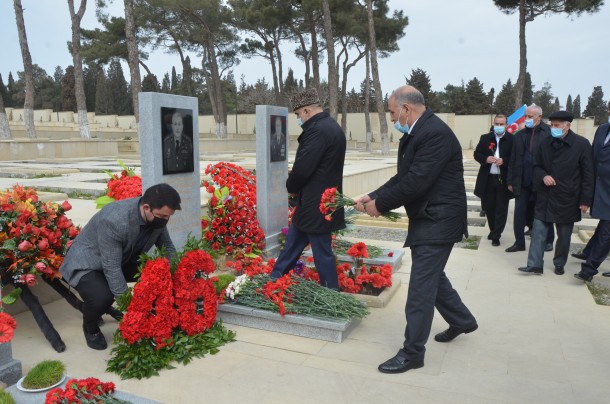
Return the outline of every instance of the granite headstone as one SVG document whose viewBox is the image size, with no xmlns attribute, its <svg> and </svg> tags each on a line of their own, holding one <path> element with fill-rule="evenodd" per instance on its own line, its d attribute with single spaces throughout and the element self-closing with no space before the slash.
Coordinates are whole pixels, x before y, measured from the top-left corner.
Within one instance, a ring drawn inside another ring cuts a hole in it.
<svg viewBox="0 0 610 404">
<path fill-rule="evenodd" d="M 142 183 L 144 189 L 159 183 L 167 183 L 176 189 L 182 198 L 181 209 L 174 214 L 167 225 L 173 242 L 177 249 L 183 248 L 189 234 L 197 238 L 201 238 L 201 198 L 200 194 L 199 153 L 198 98 L 156 93 L 144 92 L 139 94 L 139 136 L 141 159 Z"/>
<path fill-rule="evenodd" d="M 285 183 L 288 176 L 288 146 L 287 121 L 288 109 L 283 107 L 264 105 L 256 105 L 256 155 L 257 201 L 257 216 L 260 224 L 266 235 L 266 247 L 265 256 L 276 257 L 280 251 L 279 237 L 283 228 L 288 226 L 288 196 Z"/>
</svg>

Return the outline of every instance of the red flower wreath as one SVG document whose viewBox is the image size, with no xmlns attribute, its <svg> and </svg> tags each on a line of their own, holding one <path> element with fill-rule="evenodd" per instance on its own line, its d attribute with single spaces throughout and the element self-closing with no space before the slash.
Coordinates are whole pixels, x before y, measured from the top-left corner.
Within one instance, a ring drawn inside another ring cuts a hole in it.
<svg viewBox="0 0 610 404">
<path fill-rule="evenodd" d="M 194 250 L 186 253 L 178 265 L 173 278 L 175 301 L 179 315 L 179 327 L 190 336 L 200 333 L 210 328 L 216 320 L 218 298 L 212 281 L 205 276 L 215 271 L 215 265 L 210 255 L 201 250 Z"/>
<path fill-rule="evenodd" d="M 122 336 L 128 343 L 133 344 L 142 339 L 151 338 L 155 340 L 158 349 L 166 345 L 172 334 L 172 329 L 178 324 L 179 316 L 173 306 L 174 302 L 169 262 L 165 257 L 148 261 L 144 266 L 140 280 L 134 288 L 133 297 L 124 318 L 119 327 Z"/>
</svg>

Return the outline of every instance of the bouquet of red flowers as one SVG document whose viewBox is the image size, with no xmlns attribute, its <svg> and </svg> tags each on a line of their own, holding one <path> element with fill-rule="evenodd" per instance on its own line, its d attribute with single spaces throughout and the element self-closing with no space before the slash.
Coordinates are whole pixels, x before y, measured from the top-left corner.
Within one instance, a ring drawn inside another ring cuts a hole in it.
<svg viewBox="0 0 610 404">
<path fill-rule="evenodd" d="M 74 238 L 78 235 L 79 230 L 64 213 L 72 208 L 68 201 L 64 201 L 61 205 L 51 202 L 40 202 L 34 189 L 24 188 L 18 184 L 0 194 L 0 273 L 3 277 L 7 274 L 11 276 L 13 282 L 34 285 L 36 281 L 36 276 L 43 275 L 53 279 L 61 277 L 59 270 L 65 255 Z M 4 297 L 4 302 L 10 304 L 16 299 L 16 295 L 11 294 Z"/>
<path fill-rule="evenodd" d="M 332 221 L 332 216 L 339 208 L 352 207 L 356 204 L 354 200 L 338 192 L 337 188 L 332 187 L 325 190 L 322 196 L 319 208 L 320 212 L 325 215 L 325 219 L 328 221 Z M 381 216 L 391 221 L 396 222 L 401 216 L 400 214 L 393 212 L 386 212 L 381 214 Z"/>
<path fill-rule="evenodd" d="M 136 175 L 134 169 L 125 166 L 123 162 L 119 160 L 118 162 L 123 169 L 119 175 L 108 172 L 105 172 L 111 177 L 107 184 L 107 191 L 106 195 L 101 196 L 96 199 L 96 207 L 99 209 L 114 201 L 137 197 L 142 195 L 142 181 L 141 177 Z"/>
<path fill-rule="evenodd" d="M 67 382 L 65 390 L 61 388 L 55 388 L 49 391 L 46 396 L 45 404 L 99 403 L 120 404 L 129 402 L 114 398 L 115 386 L 113 382 L 102 382 L 96 378 L 87 378 L 85 379 L 72 379 Z"/>
</svg>

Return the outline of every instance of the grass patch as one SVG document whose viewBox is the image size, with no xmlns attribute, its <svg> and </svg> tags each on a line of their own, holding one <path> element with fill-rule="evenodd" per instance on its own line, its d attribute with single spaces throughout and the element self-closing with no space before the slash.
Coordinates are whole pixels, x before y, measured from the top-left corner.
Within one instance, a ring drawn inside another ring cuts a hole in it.
<svg viewBox="0 0 610 404">
<path fill-rule="evenodd" d="M 30 370 L 24 379 L 23 386 L 28 389 L 39 389 L 53 385 L 60 381 L 65 371 L 65 366 L 61 361 L 55 360 L 46 360 L 39 363 Z"/>
<path fill-rule="evenodd" d="M 610 306 L 610 288 L 605 287 L 600 285 L 593 282 L 585 282 L 596 303 L 600 305 Z"/>
<path fill-rule="evenodd" d="M 473 250 L 478 250 L 481 237 L 477 236 L 471 236 L 467 238 L 464 238 L 462 241 L 455 244 L 455 247 Z"/>
<path fill-rule="evenodd" d="M 0 389 L 0 404 L 13 404 L 15 403 L 12 397 L 8 392 L 3 389 Z"/>
<path fill-rule="evenodd" d="M 37 174 L 32 177 L 32 178 L 36 179 L 45 178 L 59 177 L 63 176 L 61 174 L 45 173 L 40 173 L 42 174 Z"/>
</svg>

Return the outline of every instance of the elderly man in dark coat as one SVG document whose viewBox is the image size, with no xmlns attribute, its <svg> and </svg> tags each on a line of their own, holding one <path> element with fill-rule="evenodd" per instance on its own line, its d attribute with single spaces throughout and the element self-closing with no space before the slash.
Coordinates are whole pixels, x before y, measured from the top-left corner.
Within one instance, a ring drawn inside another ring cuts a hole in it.
<svg viewBox="0 0 610 404">
<path fill-rule="evenodd" d="M 320 106 L 317 91 L 313 89 L 308 89 L 294 96 L 291 100 L 292 107 L 303 130 L 298 139 L 299 144 L 297 150 L 295 160 L 286 182 L 287 191 L 295 196 L 296 208 L 284 247 L 275 264 L 270 277 L 278 278 L 293 269 L 304 248 L 311 243 L 315 265 L 320 277 L 320 285 L 339 290 L 335 258 L 332 248 L 332 232 L 345 228 L 344 212 L 341 208 L 333 215 L 331 221 L 327 221 L 319 209 L 322 195 L 326 189 L 336 187 L 338 191 L 342 192 L 343 169 L 346 149 L 346 140 L 345 135 L 338 123 Z"/>
<path fill-rule="evenodd" d="M 490 232 L 487 239 L 492 241 L 492 246 L 499 246 L 501 236 L 506 224 L 507 219 L 509 202 L 513 195 L 508 189 L 506 183 L 508 167 L 512 148 L 512 135 L 506 135 L 507 117 L 502 114 L 497 114 L 494 119 L 493 130 L 489 133 L 482 135 L 474 153 L 474 157 L 481 166 L 478 173 L 475 187 L 474 194 L 481 198 L 483 210 L 485 211 Z"/>
<path fill-rule="evenodd" d="M 551 122 L 551 137 L 542 141 L 534 160 L 534 189 L 537 193 L 532 239 L 528 256 L 527 266 L 518 269 L 523 272 L 539 275 L 543 273 L 543 256 L 548 228 L 555 223 L 557 230 L 557 239 L 554 258 L 555 275 L 564 275 L 564 267 L 569 253 L 570 241 L 574 223 L 581 220 L 581 212 L 586 213 L 591 205 L 593 194 L 593 167 L 590 144 L 588 140 L 570 130 L 573 115 L 565 111 L 559 111 L 552 114 L 549 118 Z"/>
<path fill-rule="evenodd" d="M 595 134 L 592 146 L 593 154 L 595 185 L 593 202 L 591 208 L 591 216 L 600 220 L 594 234 L 585 249 L 586 253 L 585 256 L 586 262 L 582 263 L 581 271 L 574 275 L 577 279 L 585 281 L 591 281 L 594 275 L 598 274 L 598 268 L 608 255 L 610 251 L 610 121 L 599 126 Z M 604 272 L 603 276 L 610 276 L 610 272 Z M 608 111 L 610 115 L 610 101 L 608 104 Z"/>
<path fill-rule="evenodd" d="M 425 107 L 423 95 L 413 86 L 403 86 L 394 91 L 388 101 L 388 108 L 396 129 L 403 133 L 398 148 L 397 174 L 375 191 L 357 200 L 356 209 L 375 217 L 385 212 L 404 206 L 409 218 L 409 226 L 405 245 L 411 248 L 412 263 L 407 301 L 405 309 L 407 322 L 403 346 L 394 357 L 379 365 L 378 370 L 384 373 L 399 373 L 424 366 L 425 346 L 430 334 L 435 307 L 449 325 L 448 329 L 436 335 L 435 340 L 439 342 L 449 342 L 462 333 L 470 333 L 478 328 L 476 320 L 453 288 L 444 270 L 455 242 L 461 241 L 467 230 L 467 212 L 462 151 L 459 141 L 449 127 L 429 109 Z"/>
</svg>

